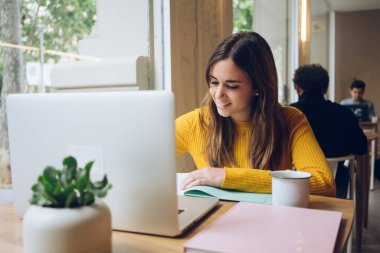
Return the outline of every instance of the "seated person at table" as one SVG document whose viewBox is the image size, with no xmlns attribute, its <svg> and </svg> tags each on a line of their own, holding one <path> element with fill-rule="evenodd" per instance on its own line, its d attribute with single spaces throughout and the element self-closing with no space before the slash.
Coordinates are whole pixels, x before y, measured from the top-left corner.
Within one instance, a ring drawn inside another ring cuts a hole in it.
<svg viewBox="0 0 380 253">
<path fill-rule="evenodd" d="M 297 170 L 311 173 L 310 184 L 311 194 L 331 196 L 335 196 L 335 182 L 326 159 L 320 147 L 304 114 L 295 108 L 279 105 L 278 100 L 277 73 L 272 53 L 268 44 L 260 35 L 254 32 L 243 32 L 233 34 L 224 40 L 216 49 L 209 61 L 205 75 L 209 91 L 206 98 L 207 105 L 179 117 L 176 121 L 176 131 L 177 153 L 181 154 L 186 152 L 190 153 L 198 169 L 190 173 L 182 182 L 183 189 L 198 185 L 206 185 L 248 192 L 271 193 L 271 180 L 270 171 L 291 169 L 294 164 Z"/>
<path fill-rule="evenodd" d="M 290 105 L 301 110 L 306 116 L 312 128 L 317 140 L 321 147 L 326 157 L 335 157 L 344 156 L 352 154 L 365 154 L 367 151 L 367 139 L 359 125 L 358 120 L 350 109 L 338 104 L 325 99 L 324 95 L 326 94 L 328 88 L 329 80 L 328 72 L 319 64 L 300 66 L 295 72 L 293 80 L 295 89 L 299 97 L 299 101 Z M 337 197 L 345 197 L 346 193 L 349 176 L 347 169 L 343 167 L 343 162 L 338 165 L 336 177 Z"/>
<path fill-rule="evenodd" d="M 345 99 L 341 101 L 342 106 L 343 105 L 367 105 L 368 107 L 368 115 L 370 121 L 373 116 L 376 116 L 373 103 L 370 101 L 364 99 L 365 88 L 366 84 L 362 81 L 360 80 L 354 79 L 352 83 L 351 84 L 349 92 L 350 92 L 351 98 Z"/>
</svg>

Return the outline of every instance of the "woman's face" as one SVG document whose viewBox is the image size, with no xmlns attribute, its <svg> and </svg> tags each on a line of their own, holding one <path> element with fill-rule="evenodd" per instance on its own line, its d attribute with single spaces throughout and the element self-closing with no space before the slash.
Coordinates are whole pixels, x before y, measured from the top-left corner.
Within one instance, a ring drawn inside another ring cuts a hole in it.
<svg viewBox="0 0 380 253">
<path fill-rule="evenodd" d="M 210 72 L 210 85 L 209 90 L 214 102 L 215 102 L 218 113 L 224 117 L 230 117 L 235 121 L 248 121 L 250 116 L 252 100 L 253 100 L 257 92 L 252 87 L 252 82 L 249 76 L 233 62 L 231 58 L 215 63 Z"/>
</svg>

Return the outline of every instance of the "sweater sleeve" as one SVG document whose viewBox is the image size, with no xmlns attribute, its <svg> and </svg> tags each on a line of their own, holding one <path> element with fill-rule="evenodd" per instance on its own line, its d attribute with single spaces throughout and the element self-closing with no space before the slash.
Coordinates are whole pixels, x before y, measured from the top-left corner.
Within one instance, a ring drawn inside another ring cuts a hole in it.
<svg viewBox="0 0 380 253">
<path fill-rule="evenodd" d="M 310 181 L 310 188 L 311 194 L 331 196 L 335 196 L 335 182 L 326 159 L 320 147 L 315 138 L 311 128 L 305 116 L 299 111 L 295 109 L 288 118 L 291 127 L 290 132 L 290 139 L 292 160 L 298 171 L 304 171 L 312 174 Z M 262 170 L 246 168 L 225 168 L 225 180 L 221 188 L 233 189 L 243 191 L 252 192 L 271 193 L 272 179 L 268 170 Z"/>
<path fill-rule="evenodd" d="M 319 145 L 309 124 L 304 114 L 300 112 L 292 116 L 291 122 L 295 123 L 291 136 L 291 150 L 293 163 L 298 171 L 304 171 L 312 174 L 310 181 L 310 188 L 311 194 L 331 196 L 335 197 L 336 188 L 335 187 L 335 181 L 330 168 L 322 150 Z"/>
<path fill-rule="evenodd" d="M 184 154 L 182 153 L 188 152 L 189 138 L 191 135 L 193 131 L 192 130 L 195 120 L 198 114 L 197 115 L 196 111 L 192 111 L 179 117 L 175 120 L 176 142 L 176 150 L 177 154 Z"/>
</svg>

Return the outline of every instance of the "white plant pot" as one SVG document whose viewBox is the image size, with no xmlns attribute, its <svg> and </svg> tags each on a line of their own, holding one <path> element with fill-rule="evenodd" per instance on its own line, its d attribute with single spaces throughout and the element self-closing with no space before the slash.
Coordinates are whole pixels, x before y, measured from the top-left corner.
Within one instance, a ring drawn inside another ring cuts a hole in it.
<svg viewBox="0 0 380 253">
<path fill-rule="evenodd" d="M 76 253 L 83 252 L 102 253 L 111 252 L 111 237 L 112 233 L 111 226 L 111 215 L 107 205 L 102 202 L 96 202 L 94 205 L 77 208 L 52 208 L 36 206 L 31 206 L 24 215 L 23 226 L 24 253 Z"/>
</svg>

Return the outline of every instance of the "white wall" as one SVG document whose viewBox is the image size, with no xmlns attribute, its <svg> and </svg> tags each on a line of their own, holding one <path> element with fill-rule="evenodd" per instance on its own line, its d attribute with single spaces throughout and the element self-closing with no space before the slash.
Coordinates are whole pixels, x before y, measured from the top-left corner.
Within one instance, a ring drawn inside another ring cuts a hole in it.
<svg viewBox="0 0 380 253">
<path fill-rule="evenodd" d="M 289 91 L 289 86 L 293 85 L 288 80 L 288 50 L 288 19 L 287 21 L 288 13 L 288 1 L 268 0 L 254 0 L 253 30 L 263 36 L 271 47 L 274 58 L 275 59 L 278 77 L 279 89 L 279 101 L 283 102 L 286 95 L 285 93 Z M 283 85 L 287 84 L 287 86 Z"/>
<path fill-rule="evenodd" d="M 324 14 L 325 15 L 312 16 L 311 39 L 311 63 L 317 63 L 321 65 L 328 70 L 329 66 L 328 65 L 328 33 L 329 29 L 328 22 L 328 13 Z"/>
</svg>

